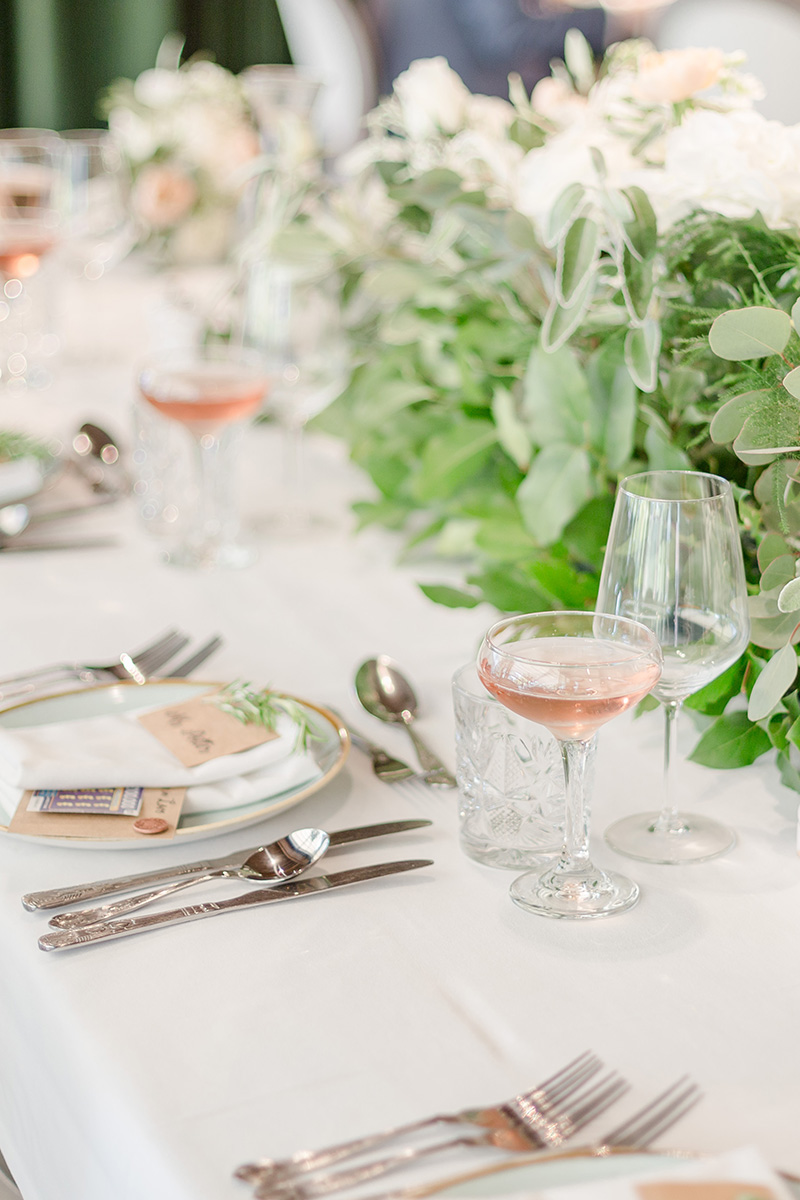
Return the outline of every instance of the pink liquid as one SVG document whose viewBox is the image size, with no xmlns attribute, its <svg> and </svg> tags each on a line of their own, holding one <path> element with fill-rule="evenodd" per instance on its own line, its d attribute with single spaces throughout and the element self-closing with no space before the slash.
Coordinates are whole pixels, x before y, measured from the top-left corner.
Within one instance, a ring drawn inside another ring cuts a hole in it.
<svg viewBox="0 0 800 1200">
<path fill-rule="evenodd" d="M 144 398 L 163 415 L 193 428 L 210 430 L 247 417 L 258 409 L 265 393 L 265 381 L 250 368 L 231 363 L 214 362 L 197 368 L 148 370 L 144 372 L 140 382 L 140 389 Z"/>
<path fill-rule="evenodd" d="M 0 272 L 10 278 L 25 279 L 35 274 L 39 267 L 41 257 L 51 249 L 55 243 L 54 237 L 32 236 L 18 238 L 4 237 L 0 233 Z"/>
<path fill-rule="evenodd" d="M 559 740 L 587 740 L 603 725 L 636 703 L 652 689 L 660 675 L 659 663 L 644 661 L 640 651 L 619 643 L 580 637 L 553 637 L 516 642 L 508 648 L 516 657 L 504 659 L 495 667 L 485 657 L 477 666 L 482 683 L 505 707 L 545 727 Z"/>
</svg>

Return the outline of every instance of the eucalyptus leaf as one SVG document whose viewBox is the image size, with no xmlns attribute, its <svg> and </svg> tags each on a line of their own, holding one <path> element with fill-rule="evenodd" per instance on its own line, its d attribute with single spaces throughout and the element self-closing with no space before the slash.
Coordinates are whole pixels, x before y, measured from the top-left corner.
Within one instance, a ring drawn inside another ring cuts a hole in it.
<svg viewBox="0 0 800 1200">
<path fill-rule="evenodd" d="M 792 554 L 781 554 L 771 561 L 762 573 L 760 585 L 762 591 L 767 592 L 773 589 L 783 588 L 791 581 L 795 580 L 795 568 L 796 560 Z M 780 599 L 778 598 L 776 607 L 780 608 Z M 783 609 L 784 612 L 790 609 Z"/>
<path fill-rule="evenodd" d="M 719 444 L 731 444 L 739 434 L 747 418 L 757 411 L 760 403 L 770 395 L 766 389 L 745 392 L 730 399 L 717 411 L 712 419 L 709 432 L 713 440 Z"/>
<path fill-rule="evenodd" d="M 794 303 L 791 310 L 791 319 L 796 331 L 800 331 L 800 297 Z"/>
<path fill-rule="evenodd" d="M 762 306 L 751 306 L 723 313 L 714 320 L 709 335 L 709 343 L 713 352 L 721 358 L 736 361 L 755 359 L 783 352 L 793 329 L 788 314 L 781 310 Z"/>
<path fill-rule="evenodd" d="M 630 314 L 633 320 L 644 321 L 647 316 L 654 288 L 654 265 L 652 259 L 640 259 L 625 245 L 622 258 L 622 274 L 623 294 Z"/>
<path fill-rule="evenodd" d="M 753 687 L 750 697 L 747 714 L 750 721 L 758 721 L 768 716 L 780 701 L 783 695 L 791 686 L 796 678 L 798 666 L 796 649 L 790 645 L 785 645 L 775 652 L 760 673 Z"/>
<path fill-rule="evenodd" d="M 785 539 L 780 533 L 770 532 L 765 535 L 758 548 L 757 559 L 762 572 L 766 570 L 770 563 L 779 557 L 789 554 L 789 549 Z"/>
<path fill-rule="evenodd" d="M 438 604 L 451 608 L 475 608 L 481 601 L 481 597 L 446 585 L 428 585 L 420 584 L 420 589 L 427 598 Z"/>
<path fill-rule="evenodd" d="M 721 716 L 704 732 L 689 759 L 698 764 L 719 769 L 730 769 L 750 765 L 760 756 L 771 749 L 771 742 L 766 732 L 750 721 L 746 713 L 736 712 Z"/>
<path fill-rule="evenodd" d="M 623 190 L 623 194 L 631 206 L 632 218 L 624 223 L 624 236 L 628 247 L 635 258 L 641 261 L 650 258 L 656 253 L 658 245 L 658 234 L 656 214 L 646 193 L 638 185 Z"/>
<path fill-rule="evenodd" d="M 517 500 L 526 527 L 539 546 L 546 546 L 557 540 L 565 527 L 591 497 L 592 493 L 591 469 L 588 454 L 581 448 L 565 444 L 551 444 L 540 451 L 517 492 Z"/>
<path fill-rule="evenodd" d="M 800 367 L 795 367 L 785 375 L 782 382 L 785 389 L 794 397 L 800 399 Z"/>
<path fill-rule="evenodd" d="M 787 454 L 800 449 L 800 404 L 768 394 L 766 398 L 746 420 L 733 444 L 734 452 L 745 462 L 752 465 L 761 465 L 781 454 Z"/>
<path fill-rule="evenodd" d="M 793 613 L 800 610 L 800 578 L 794 578 L 785 584 L 780 593 L 777 600 L 777 606 L 780 612 L 785 613 Z"/>
</svg>

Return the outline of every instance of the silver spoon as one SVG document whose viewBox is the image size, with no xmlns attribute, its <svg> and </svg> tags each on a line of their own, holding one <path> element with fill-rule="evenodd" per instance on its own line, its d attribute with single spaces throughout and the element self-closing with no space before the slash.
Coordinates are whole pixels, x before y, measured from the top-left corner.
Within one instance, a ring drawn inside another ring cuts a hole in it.
<svg viewBox="0 0 800 1200">
<path fill-rule="evenodd" d="M 21 503 L 10 504 L 0 507 L 0 535 L 6 538 L 15 538 L 31 525 L 37 525 L 43 522 L 82 515 L 113 501 L 116 497 L 108 495 L 89 504 L 73 506 L 67 508 L 50 510 L 42 512 L 33 512 L 28 505 Z"/>
<path fill-rule="evenodd" d="M 110 434 L 101 427 L 86 421 L 80 427 L 72 439 L 72 448 L 75 455 L 72 462 L 96 492 L 106 490 L 116 492 L 128 489 L 128 479 L 120 459 L 120 449 Z"/>
<path fill-rule="evenodd" d="M 439 759 L 422 740 L 411 724 L 418 714 L 418 702 L 412 687 L 395 662 L 387 656 L 383 655 L 367 660 L 358 668 L 355 679 L 356 694 L 363 707 L 372 715 L 384 721 L 403 724 L 408 731 L 425 774 L 422 779 L 431 786 L 444 787 L 456 787 L 456 780 Z"/>
<path fill-rule="evenodd" d="M 283 882 L 302 874 L 327 852 L 330 840 L 326 832 L 315 827 L 295 831 L 268 845 L 260 847 L 251 854 L 240 867 L 219 869 L 180 880 L 164 887 L 91 909 L 85 909 L 57 915 L 50 920 L 49 925 L 62 929 L 72 929 L 86 927 L 135 910 L 151 902 L 198 883 L 218 878 L 234 878 L 256 883 Z"/>
</svg>

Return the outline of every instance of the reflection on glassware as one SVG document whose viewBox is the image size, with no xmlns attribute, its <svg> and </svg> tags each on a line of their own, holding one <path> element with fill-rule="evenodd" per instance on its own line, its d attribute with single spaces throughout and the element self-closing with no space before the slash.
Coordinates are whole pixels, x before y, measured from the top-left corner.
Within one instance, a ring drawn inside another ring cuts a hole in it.
<svg viewBox="0 0 800 1200">
<path fill-rule="evenodd" d="M 236 451 L 248 421 L 261 405 L 267 383 L 262 361 L 257 354 L 228 346 L 210 346 L 158 354 L 145 363 L 138 374 L 140 395 L 161 417 L 187 431 L 194 456 L 195 479 L 192 494 L 184 498 L 183 511 L 188 514 L 188 526 L 180 543 L 165 556 L 171 563 L 193 567 L 242 567 L 253 561 L 254 551 L 238 542 L 239 518 L 234 496 Z"/>
<path fill-rule="evenodd" d="M 64 237 L 60 257 L 74 273 L 90 280 L 97 280 L 127 255 L 135 244 L 137 233 L 130 215 L 129 197 L 130 179 L 123 158 L 112 135 L 102 130 L 80 129 L 64 131 L 61 136 L 65 143 L 69 178 L 68 203 Z"/>
<path fill-rule="evenodd" d="M 677 714 L 683 701 L 729 668 L 745 650 L 749 636 L 746 584 L 739 536 L 730 484 L 722 477 L 691 471 L 654 471 L 628 477 L 619 487 L 600 584 L 598 608 L 638 620 L 651 629 L 662 647 L 664 662 L 661 680 L 652 693 L 663 703 L 666 714 L 663 811 L 643 813 L 613 823 L 605 837 L 616 850 L 640 860 L 667 864 L 707 860 L 727 851 L 736 842 L 733 832 L 708 817 L 678 813 L 672 797 L 672 765 L 677 749 Z"/>
<path fill-rule="evenodd" d="M 598 728 L 635 704 L 655 686 L 660 674 L 661 654 L 655 637 L 644 625 L 618 616 L 570 611 L 522 615 L 500 621 L 489 630 L 478 654 L 478 671 L 483 684 L 505 706 L 529 720 L 545 726 L 557 740 L 562 754 L 566 793 L 564 848 L 556 864 L 521 876 L 511 885 L 510 896 L 519 906 L 545 916 L 574 919 L 594 918 L 621 912 L 637 903 L 639 887 L 627 877 L 598 869 L 589 858 L 588 776 L 596 745 Z"/>
<path fill-rule="evenodd" d="M 60 346 L 53 327 L 51 308 L 52 281 L 44 279 L 44 264 L 62 236 L 65 198 L 65 179 L 63 142 L 48 131 L 33 131 L 37 136 L 31 141 L 12 136 L 0 136 L 0 310 L 0 380 L 10 387 L 41 386 L 50 381 L 50 362 Z M 10 134 L 23 131 L 3 131 Z"/>
<path fill-rule="evenodd" d="M 297 154 L 298 148 L 293 144 L 299 135 L 306 139 L 313 137 L 310 124 L 312 111 L 322 85 L 318 78 L 303 68 L 289 65 L 257 64 L 245 69 L 239 76 L 258 127 L 262 147 L 267 157 L 278 157 Z"/>
<path fill-rule="evenodd" d="M 243 333 L 244 344 L 256 348 L 264 359 L 269 378 L 268 411 L 275 415 L 286 431 L 286 506 L 284 524 L 296 531 L 314 522 L 314 515 L 304 507 L 304 431 L 308 421 L 322 411 L 342 392 L 347 380 L 349 360 L 340 309 L 340 287 L 338 279 L 328 268 L 267 260 L 256 262 L 249 271 Z"/>
</svg>

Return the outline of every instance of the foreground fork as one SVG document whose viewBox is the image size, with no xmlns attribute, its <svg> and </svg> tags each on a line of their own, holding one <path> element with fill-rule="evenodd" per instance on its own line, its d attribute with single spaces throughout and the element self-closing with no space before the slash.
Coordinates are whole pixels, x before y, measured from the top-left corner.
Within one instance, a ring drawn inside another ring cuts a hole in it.
<svg viewBox="0 0 800 1200">
<path fill-rule="evenodd" d="M 283 1160 L 263 1160 L 240 1167 L 235 1173 L 237 1178 L 260 1184 L 278 1186 L 306 1173 L 328 1167 L 347 1158 L 357 1156 L 402 1137 L 442 1124 L 467 1124 L 481 1126 L 494 1130 L 516 1130 L 520 1124 L 516 1109 L 525 1106 L 532 1122 L 537 1115 L 542 1122 L 551 1119 L 557 1106 L 562 1105 L 581 1087 L 601 1070 L 602 1064 L 594 1054 L 586 1052 L 536 1087 L 502 1104 L 482 1109 L 468 1109 L 450 1114 L 439 1114 L 400 1126 L 318 1150 L 302 1150 Z"/>
<path fill-rule="evenodd" d="M 144 678 L 156 671 L 188 644 L 189 639 L 176 630 L 170 630 L 151 644 L 131 654 L 122 654 L 113 662 L 100 665 L 73 663 L 60 663 L 26 672 L 0 680 L 0 702 L 32 692 L 54 683 L 74 680 L 78 682 L 107 682 L 114 679 L 129 680 L 139 674 Z"/>
<path fill-rule="evenodd" d="M 545 1163 L 573 1158 L 606 1157 L 648 1149 L 655 1140 L 672 1127 L 703 1098 L 699 1087 L 684 1076 L 597 1143 L 547 1151 L 438 1180 L 380 1194 L 369 1195 L 365 1200 L 420 1200 L 458 1184 L 525 1165 L 541 1162 Z"/>
</svg>

